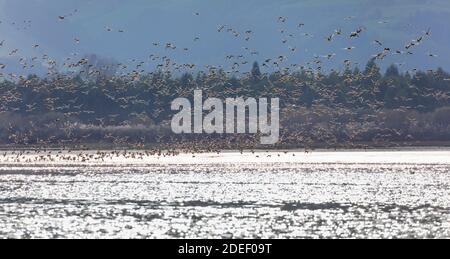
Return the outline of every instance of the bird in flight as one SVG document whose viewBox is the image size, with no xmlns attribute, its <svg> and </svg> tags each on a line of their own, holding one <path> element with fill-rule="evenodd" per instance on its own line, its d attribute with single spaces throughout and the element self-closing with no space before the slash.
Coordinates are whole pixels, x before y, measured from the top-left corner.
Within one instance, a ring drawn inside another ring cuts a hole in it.
<svg viewBox="0 0 450 259">
<path fill-rule="evenodd" d="M 365 30 L 363 29 L 365 28 L 361 27 L 359 28 L 355 31 L 351 33 L 350 38 L 356 38 L 360 36 L 360 34 Z"/>
<path fill-rule="evenodd" d="M 379 46 L 383 46 L 383 43 L 381 41 L 377 40 L 376 40 L 373 42 L 379 45 Z"/>
<path fill-rule="evenodd" d="M 334 36 L 334 34 L 331 34 L 331 35 L 327 37 L 327 41 L 330 42 L 333 40 Z"/>
<path fill-rule="evenodd" d="M 218 28 L 218 32 L 222 32 L 223 30 L 223 28 L 224 30 L 226 26 L 224 25 L 220 25 Z"/>
<path fill-rule="evenodd" d="M 288 20 L 286 19 L 288 18 L 281 16 L 279 17 L 278 18 L 278 22 L 284 23 Z"/>
<path fill-rule="evenodd" d="M 12 50 L 9 54 L 9 56 L 11 56 L 15 54 L 19 51 L 19 49 L 16 49 Z"/>
</svg>

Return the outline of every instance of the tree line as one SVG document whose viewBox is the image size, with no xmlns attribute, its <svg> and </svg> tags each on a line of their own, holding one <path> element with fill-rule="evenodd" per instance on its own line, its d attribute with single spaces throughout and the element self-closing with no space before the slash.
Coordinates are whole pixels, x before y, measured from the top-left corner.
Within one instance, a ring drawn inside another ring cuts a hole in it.
<svg viewBox="0 0 450 259">
<path fill-rule="evenodd" d="M 176 75 L 170 72 L 160 71 L 139 74 L 131 72 L 125 75 L 97 73 L 93 76 L 71 76 L 62 73 L 43 78 L 33 75 L 17 80 L 1 80 L 0 85 L 0 145 L 69 145 L 83 143 L 102 143 L 116 145 L 141 145 L 189 142 L 196 143 L 221 139 L 227 146 L 252 145 L 252 136 L 210 136 L 206 139 L 199 136 L 173 136 L 169 127 L 171 116 L 175 113 L 170 109 L 172 100 L 179 97 L 192 98 L 195 89 L 202 89 L 206 97 L 216 97 L 224 99 L 230 97 L 279 97 L 281 102 L 281 141 L 279 146 L 304 146 L 345 147 L 363 143 L 368 146 L 402 143 L 445 143 L 450 140 L 450 74 L 440 68 L 432 71 L 413 71 L 401 73 L 396 65 L 391 65 L 384 74 L 374 60 L 370 60 L 364 70 L 348 68 L 341 72 L 335 71 L 325 72 L 304 68 L 266 73 L 262 73 L 256 62 L 250 72 L 237 75 L 219 69 Z"/>
</svg>

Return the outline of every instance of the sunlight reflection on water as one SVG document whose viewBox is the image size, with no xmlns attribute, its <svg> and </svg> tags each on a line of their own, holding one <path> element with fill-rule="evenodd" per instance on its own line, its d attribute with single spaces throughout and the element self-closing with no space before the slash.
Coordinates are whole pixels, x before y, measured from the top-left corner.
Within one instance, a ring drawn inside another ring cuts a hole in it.
<svg viewBox="0 0 450 259">
<path fill-rule="evenodd" d="M 52 162 L 25 163 L 22 159 L 30 159 L 25 156 L 16 161 L 5 157 L 0 162 L 0 237 L 7 238 L 351 238 L 450 238 L 450 163 L 444 159 L 437 163 L 425 163 L 427 152 L 414 152 L 404 156 L 399 163 L 384 161 L 386 154 L 380 152 L 378 158 L 373 153 L 367 154 L 368 159 L 363 160 L 364 154 L 356 154 L 354 163 L 342 161 L 296 161 L 291 154 L 265 153 L 248 155 L 248 159 L 230 165 L 227 156 L 236 157 L 233 153 L 208 159 L 204 157 L 191 158 L 192 163 L 182 163 L 186 157 L 166 158 L 174 163 L 156 162 L 152 159 L 138 163 L 132 159 L 126 163 L 107 163 L 89 164 L 89 161 L 68 164 L 58 163 L 58 157 Z M 328 153 L 339 159 L 349 156 Z M 256 156 L 265 158 L 258 162 Z M 297 159 L 303 155 L 297 154 Z"/>
</svg>

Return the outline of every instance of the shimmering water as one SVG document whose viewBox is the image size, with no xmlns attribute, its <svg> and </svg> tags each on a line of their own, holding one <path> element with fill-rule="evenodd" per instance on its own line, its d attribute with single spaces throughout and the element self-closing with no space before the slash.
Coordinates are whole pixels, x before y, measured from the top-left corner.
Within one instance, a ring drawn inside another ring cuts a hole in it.
<svg viewBox="0 0 450 259">
<path fill-rule="evenodd" d="M 137 153 L 111 154 L 90 152 L 70 153 L 4 153 L 0 159 L 0 238 L 7 238 L 450 238 L 450 151 L 408 151 L 404 152 L 361 152 L 269 153 L 244 154 L 232 153 L 160 157 Z"/>
</svg>

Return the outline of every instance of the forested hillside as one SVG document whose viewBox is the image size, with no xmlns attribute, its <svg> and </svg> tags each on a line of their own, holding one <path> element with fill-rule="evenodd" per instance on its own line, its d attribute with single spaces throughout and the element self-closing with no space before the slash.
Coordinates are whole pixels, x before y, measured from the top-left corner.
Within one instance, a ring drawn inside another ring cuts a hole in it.
<svg viewBox="0 0 450 259">
<path fill-rule="evenodd" d="M 114 76 L 105 72 L 75 77 L 62 74 L 53 75 L 50 79 L 31 76 L 15 81 L 4 81 L 0 83 L 0 144 L 5 145 L 74 145 L 96 143 L 123 146 L 165 145 L 183 142 L 198 138 L 196 143 L 210 143 L 235 148 L 239 146 L 250 147 L 258 143 L 250 136 L 202 136 L 175 136 L 170 132 L 170 120 L 175 112 L 170 110 L 170 103 L 177 97 L 192 97 L 194 89 L 202 89 L 206 97 L 279 97 L 281 102 L 281 146 L 307 147 L 312 146 L 337 147 L 350 147 L 362 143 L 368 146 L 441 142 L 450 141 L 450 75 L 441 69 L 437 70 L 402 74 L 394 64 L 385 72 L 381 72 L 374 59 L 369 61 L 364 71 L 346 69 L 343 73 L 336 72 L 322 73 L 299 68 L 298 72 L 285 72 L 263 73 L 256 62 L 250 72 L 236 75 L 212 68 L 208 71 L 178 76 L 162 71 L 140 75 Z"/>
</svg>

